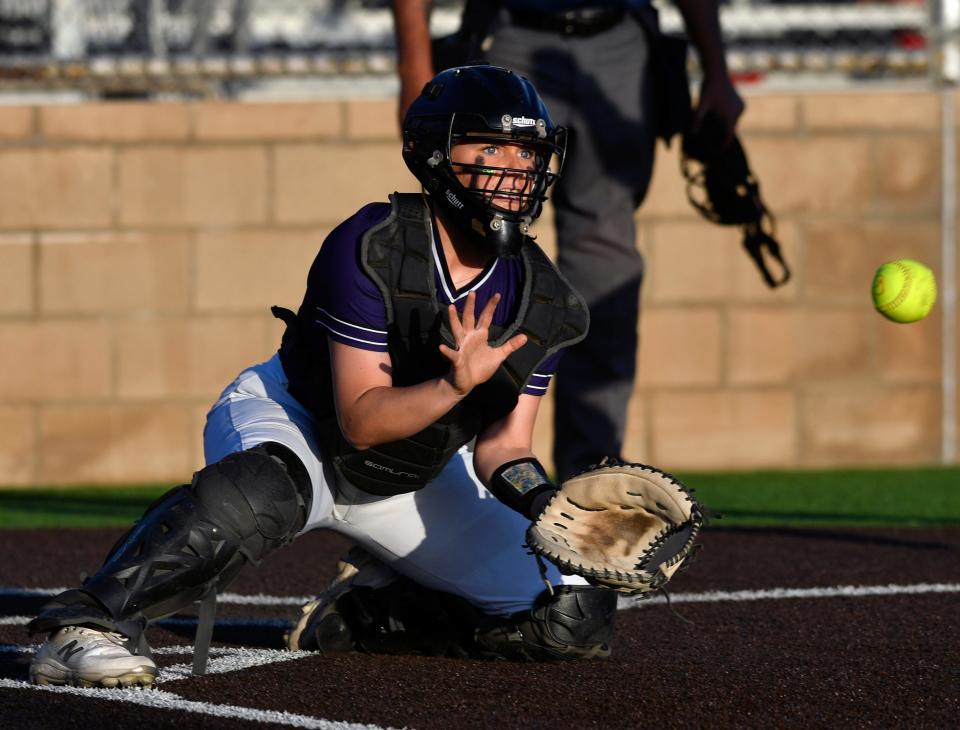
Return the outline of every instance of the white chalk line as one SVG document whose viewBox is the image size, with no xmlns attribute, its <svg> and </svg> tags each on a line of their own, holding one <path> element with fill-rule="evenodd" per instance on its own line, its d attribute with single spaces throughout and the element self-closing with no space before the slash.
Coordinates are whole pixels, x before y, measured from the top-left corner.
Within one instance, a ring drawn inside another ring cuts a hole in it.
<svg viewBox="0 0 960 730">
<path fill-rule="evenodd" d="M 315 656 L 313 652 L 247 647 L 212 647 L 209 649 L 210 659 L 207 665 L 206 674 L 214 674 L 235 671 L 252 667 L 285 662 Z M 192 661 L 162 668 L 157 678 L 157 684 L 193 676 Z M 151 653 L 157 656 L 193 656 L 193 645 L 177 645 L 154 648 Z M 40 644 L 24 645 L 0 644 L 0 653 L 30 655 L 34 654 L 39 648 Z"/>
<path fill-rule="evenodd" d="M 310 652 L 269 649 L 254 649 L 242 648 L 212 658 L 208 661 L 206 673 L 212 674 L 243 670 L 248 668 L 290 661 L 316 655 Z M 194 675 L 192 661 L 161 668 L 157 678 L 158 683 L 188 678 Z"/>
<path fill-rule="evenodd" d="M 236 671 L 253 667 L 285 662 L 313 656 L 312 652 L 244 647 L 211 647 L 206 673 L 213 674 Z M 193 667 L 191 661 L 161 668 L 156 681 L 160 684 L 170 681 L 184 679 L 193 676 Z M 151 649 L 155 656 L 169 656 L 180 655 L 193 657 L 193 645 L 179 645 Z M 25 645 L 0 644 L 0 654 L 16 654 L 28 656 L 34 654 L 39 649 L 39 644 Z"/>
<path fill-rule="evenodd" d="M 733 591 L 711 591 L 692 593 L 670 593 L 670 603 L 745 602 L 749 601 L 818 598 L 907 595 L 960 592 L 960 583 L 921 583 L 917 584 L 892 584 L 869 586 L 846 585 L 808 588 L 779 588 Z M 218 603 L 228 605 L 279 606 L 300 606 L 315 598 L 311 596 L 274 596 L 262 594 L 246 594 L 225 593 L 218 595 Z M 25 588 L 0 586 L 0 598 L 9 597 L 51 596 L 63 592 L 67 588 Z M 253 625 L 281 627 L 290 623 L 275 619 L 219 619 L 216 625 L 229 626 Z M 651 598 L 624 596 L 619 599 L 618 608 L 623 609 L 666 602 L 666 598 L 658 594 Z M 173 625 L 188 625 L 197 623 L 194 617 L 164 619 L 156 623 L 168 622 Z M 23 617 L 0 617 L 0 624 L 5 618 L 18 620 Z"/>
<path fill-rule="evenodd" d="M 695 593 L 670 593 L 669 602 L 673 604 L 691 603 L 746 602 L 761 600 L 775 600 L 934 594 L 960 592 L 960 583 L 894 584 L 870 586 L 845 586 L 802 588 L 780 588 L 733 591 L 711 591 Z M 226 593 L 217 598 L 219 603 L 238 605 L 301 605 L 307 600 L 303 597 L 289 597 L 255 594 L 247 595 Z M 284 619 L 262 619 L 248 618 L 242 619 L 220 618 L 214 624 L 219 627 L 278 628 L 283 629 L 291 627 L 292 622 Z M 667 603 L 667 598 L 659 593 L 651 597 L 635 596 L 621 596 L 618 601 L 618 609 L 623 610 Z M 46 589 L 34 588 L 0 587 L 0 598 L 55 595 L 66 589 L 60 588 Z M 197 624 L 197 617 L 169 617 L 153 622 L 160 626 L 192 626 Z M 0 625 L 24 625 L 31 620 L 31 616 L 0 616 Z"/>
<path fill-rule="evenodd" d="M 0 688 L 21 689 L 67 694 L 87 698 L 127 703 L 153 708 L 262 723 L 274 723 L 293 727 L 323 730 L 389 730 L 375 725 L 334 721 L 282 711 L 257 709 L 232 705 L 225 705 L 188 700 L 173 693 L 160 690 L 82 688 L 66 686 L 38 686 L 22 681 L 0 678 Z"/>
<path fill-rule="evenodd" d="M 300 606 L 314 600 L 317 596 L 273 596 L 262 594 L 242 594 L 226 592 L 217 596 L 218 603 L 236 605 L 279 606 L 293 605 Z M 10 597 L 52 596 L 68 590 L 66 587 L 44 588 L 27 588 L 0 586 L 0 598 Z"/>
<path fill-rule="evenodd" d="M 293 654 L 295 658 L 312 655 L 308 652 L 294 652 L 278 649 L 265 649 L 245 647 L 210 647 L 209 652 L 211 657 L 225 656 L 242 652 L 257 652 L 265 655 L 276 654 Z M 170 656 L 193 656 L 193 645 L 183 645 L 172 645 L 154 648 L 150 651 L 155 655 Z M 0 644 L 0 653 L 15 653 L 32 654 L 41 647 L 39 643 L 25 645 L 5 644 Z"/>
<path fill-rule="evenodd" d="M 247 628 L 270 628 L 287 629 L 292 625 L 292 621 L 281 619 L 269 619 L 243 618 L 239 619 L 227 618 L 216 619 L 215 626 L 222 628 L 232 627 Z M 197 617 L 169 617 L 152 622 L 151 625 L 163 627 L 168 626 L 195 626 L 198 622 Z M 0 616 L 0 625 L 22 625 L 27 623 L 33 618 L 29 616 Z"/>
<path fill-rule="evenodd" d="M 698 593 L 670 593 L 669 603 L 747 602 L 761 600 L 776 600 L 851 597 L 862 597 L 948 593 L 960 593 L 960 583 L 925 583 L 923 584 L 893 584 L 869 586 L 845 586 L 802 588 L 779 588 L 755 590 L 727 591 L 710 591 Z M 623 596 L 618 602 L 618 609 L 624 609 L 656 604 L 667 603 L 667 598 L 661 595 L 646 599 L 636 596 Z"/>
<path fill-rule="evenodd" d="M 108 700 L 138 704 L 143 706 L 259 722 L 269 722 L 297 727 L 327 730 L 383 730 L 377 726 L 338 722 L 290 713 L 191 701 L 174 694 L 158 690 L 113 689 L 37 686 L 22 681 L 0 678 L 0 688 L 28 689 L 63 693 Z M 929 584 L 787 588 L 671 594 L 671 603 L 747 602 L 761 600 L 774 600 L 931 594 L 960 592 L 960 583 L 935 583 Z M 211 647 L 208 673 L 221 673 L 302 658 L 310 653 L 268 649 Z M 238 605 L 301 605 L 306 598 L 224 593 L 218 601 Z M 181 663 L 161 669 L 158 683 L 186 678 L 192 675 L 192 664 Z M 0 597 L 55 595 L 64 589 L 53 589 L 0 587 Z M 620 610 L 665 603 L 666 599 L 659 595 L 649 599 L 624 596 L 617 602 Z M 215 624 L 223 626 L 290 624 L 282 621 L 266 619 L 220 619 Z M 156 648 L 153 653 L 160 655 L 192 654 L 192 646 L 169 646 Z M 0 653 L 33 653 L 37 646 L 0 645 Z M 24 616 L 0 617 L 0 624 L 26 624 L 31 618 Z M 163 620 L 183 624 L 196 623 L 196 619 L 185 618 Z"/>
</svg>

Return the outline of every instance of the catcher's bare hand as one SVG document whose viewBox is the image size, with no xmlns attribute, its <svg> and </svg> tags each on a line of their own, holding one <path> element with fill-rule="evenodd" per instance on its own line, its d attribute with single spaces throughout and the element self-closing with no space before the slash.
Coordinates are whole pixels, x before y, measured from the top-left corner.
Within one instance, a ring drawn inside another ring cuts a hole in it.
<svg viewBox="0 0 960 730">
<path fill-rule="evenodd" d="M 439 345 L 440 352 L 452 363 L 448 380 L 459 395 L 464 396 L 477 386 L 490 378 L 505 359 L 527 342 L 527 336 L 519 333 L 498 347 L 489 345 L 489 330 L 497 304 L 500 300 L 500 294 L 495 294 L 483 309 L 479 318 L 475 317 L 476 293 L 470 292 L 465 303 L 462 321 L 454 304 L 449 307 L 450 328 L 456 345 L 456 350 L 444 344 Z"/>
</svg>

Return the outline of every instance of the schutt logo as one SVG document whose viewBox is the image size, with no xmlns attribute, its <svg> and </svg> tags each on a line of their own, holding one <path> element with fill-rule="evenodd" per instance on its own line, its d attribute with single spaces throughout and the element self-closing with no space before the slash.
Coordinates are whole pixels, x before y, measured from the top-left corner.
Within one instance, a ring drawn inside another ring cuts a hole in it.
<svg viewBox="0 0 960 730">
<path fill-rule="evenodd" d="M 458 209 L 463 209 L 464 205 L 451 190 L 446 190 L 445 194 L 448 201 Z"/>
</svg>

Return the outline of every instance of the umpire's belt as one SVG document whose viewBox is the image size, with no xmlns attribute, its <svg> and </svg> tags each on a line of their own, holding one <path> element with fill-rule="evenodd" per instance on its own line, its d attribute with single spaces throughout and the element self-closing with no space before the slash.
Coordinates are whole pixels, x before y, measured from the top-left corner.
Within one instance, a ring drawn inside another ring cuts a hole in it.
<svg viewBox="0 0 960 730">
<path fill-rule="evenodd" d="M 512 23 L 519 27 L 552 32 L 567 36 L 587 37 L 606 31 L 621 22 L 626 16 L 626 8 L 613 6 L 615 7 L 596 7 L 549 13 L 510 9 L 509 12 Z"/>
</svg>

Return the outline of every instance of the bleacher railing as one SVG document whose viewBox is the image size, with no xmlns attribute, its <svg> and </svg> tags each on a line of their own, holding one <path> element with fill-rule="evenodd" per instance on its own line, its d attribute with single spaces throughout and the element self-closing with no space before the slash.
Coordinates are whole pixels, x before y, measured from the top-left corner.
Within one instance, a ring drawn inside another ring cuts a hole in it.
<svg viewBox="0 0 960 730">
<path fill-rule="evenodd" d="M 69 89 L 94 95 L 116 93 L 174 93 L 229 96 L 282 79 L 319 81 L 358 76 L 390 83 L 395 69 L 392 18 L 388 0 L 0 0 L 0 91 L 15 89 Z M 744 84 L 830 86 L 866 83 L 925 84 L 938 75 L 943 59 L 942 7 L 951 0 L 902 0 L 898 2 L 780 2 L 776 0 L 733 0 L 723 5 L 722 18 L 731 70 Z M 437 35 L 455 31 L 462 2 L 437 0 L 430 22 Z M 657 0 L 665 30 L 683 32 L 679 14 L 669 2 Z M 690 55 L 691 72 L 697 73 L 696 56 Z"/>
</svg>

